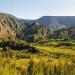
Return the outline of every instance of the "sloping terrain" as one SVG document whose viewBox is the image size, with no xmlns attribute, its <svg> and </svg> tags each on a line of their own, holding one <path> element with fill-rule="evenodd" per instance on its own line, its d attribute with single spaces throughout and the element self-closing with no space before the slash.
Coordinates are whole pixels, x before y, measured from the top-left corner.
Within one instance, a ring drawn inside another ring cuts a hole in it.
<svg viewBox="0 0 75 75">
<path fill-rule="evenodd" d="M 42 25 L 47 25 L 47 26 L 56 30 L 64 28 L 68 28 L 75 25 L 75 16 L 43 16 L 39 18 L 34 20 L 24 20 L 23 18 L 23 22 L 28 23 L 29 23 L 31 26 L 32 22 L 37 22 L 41 24 Z M 22 21 L 22 20 L 21 19 L 21 21 Z"/>
<path fill-rule="evenodd" d="M 16 38 L 18 36 L 22 37 L 19 35 L 23 35 L 21 34 L 24 28 L 25 27 L 18 22 L 17 22 L 16 18 L 17 20 L 17 18 L 13 16 L 8 14 L 0 13 L 0 37 L 5 37 L 12 38 Z"/>
<path fill-rule="evenodd" d="M 24 22 L 25 21 L 21 19 L 21 20 L 9 14 L 1 13 L 0 14 L 0 75 L 75 75 L 75 40 L 74 42 L 75 36 L 75 27 L 73 26 L 68 27 L 66 28 L 63 26 L 69 25 L 68 21 L 72 22 L 71 23 L 72 26 L 75 22 L 68 20 L 68 17 L 67 20 L 63 19 L 59 19 L 62 21 L 60 21 L 61 23 L 60 24 L 56 17 L 51 17 L 51 19 L 46 19 L 51 22 L 51 26 L 43 24 L 36 21 L 37 22 L 32 21 L 34 22 L 30 21 Z M 31 24 L 27 22 L 32 22 Z M 44 20 L 45 23 L 47 21 L 45 20 Z M 65 23 L 63 22 L 64 20 L 65 22 Z"/>
</svg>

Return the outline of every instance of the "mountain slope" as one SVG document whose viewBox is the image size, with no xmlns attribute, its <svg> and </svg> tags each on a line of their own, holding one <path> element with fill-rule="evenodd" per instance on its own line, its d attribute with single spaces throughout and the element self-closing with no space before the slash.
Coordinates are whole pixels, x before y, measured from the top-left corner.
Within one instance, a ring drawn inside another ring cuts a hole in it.
<svg viewBox="0 0 75 75">
<path fill-rule="evenodd" d="M 25 41 L 33 42 L 42 40 L 55 38 L 60 39 L 58 38 L 63 39 L 68 39 L 66 38 L 75 39 L 75 25 L 74 27 L 75 20 L 74 22 L 75 18 L 75 17 L 61 17 L 49 16 L 45 16 L 39 19 L 33 21 L 33 22 L 31 21 L 32 22 L 31 25 L 28 23 L 30 21 L 25 22 L 24 21 L 26 20 L 23 20 L 19 19 L 14 16 L 10 15 L 11 14 L 0 13 L 0 38 L 13 38 L 13 39 L 17 38 Z"/>
<path fill-rule="evenodd" d="M 16 20 L 17 18 L 9 14 L 1 13 L 0 14 L 0 37 L 5 37 L 16 38 L 16 36 L 20 36 L 24 28 L 24 26 L 22 25 Z"/>
<path fill-rule="evenodd" d="M 64 28 L 68 28 L 75 25 L 75 16 L 43 16 L 39 18 L 34 20 L 31 20 L 31 23 L 30 22 L 30 20 L 22 20 L 25 21 L 25 22 L 30 24 L 33 22 L 37 22 L 41 24 L 42 25 L 46 25 L 51 28 L 54 29 L 58 30 Z"/>
<path fill-rule="evenodd" d="M 32 25 L 26 24 L 28 23 L 23 23 L 23 20 L 22 22 L 20 21 L 19 20 L 19 19 L 9 14 L 1 13 L 0 14 L 0 38 L 14 38 L 12 39 L 18 38 L 23 40 L 30 41 L 34 42 L 34 41 L 46 38 L 48 34 L 47 34 L 49 30 L 49 28 L 47 26 L 43 25 L 42 25 L 37 22 L 32 23 Z"/>
<path fill-rule="evenodd" d="M 31 42 L 37 41 L 42 39 L 42 40 L 46 38 L 48 35 L 48 33 L 50 30 L 47 26 L 39 24 L 40 23 L 34 22 L 33 21 L 32 25 L 30 25 L 26 28 L 24 32 L 26 32 L 23 34 L 27 36 L 24 37 L 22 38 L 28 41 L 33 41 Z"/>
<path fill-rule="evenodd" d="M 50 26 L 54 25 L 57 29 L 60 29 L 70 27 L 75 25 L 75 16 L 44 16 L 36 20 L 38 22 L 41 24 L 47 25 Z"/>
</svg>

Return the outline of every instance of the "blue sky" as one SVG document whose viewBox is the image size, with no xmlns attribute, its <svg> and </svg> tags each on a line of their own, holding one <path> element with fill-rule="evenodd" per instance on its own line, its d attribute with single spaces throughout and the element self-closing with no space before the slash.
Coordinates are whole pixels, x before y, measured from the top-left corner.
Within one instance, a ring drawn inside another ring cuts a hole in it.
<svg viewBox="0 0 75 75">
<path fill-rule="evenodd" d="M 14 15 L 20 18 L 31 19 L 40 18 L 38 17 L 45 16 L 75 16 L 75 0 L 0 0 L 0 12 L 13 14 Z"/>
</svg>

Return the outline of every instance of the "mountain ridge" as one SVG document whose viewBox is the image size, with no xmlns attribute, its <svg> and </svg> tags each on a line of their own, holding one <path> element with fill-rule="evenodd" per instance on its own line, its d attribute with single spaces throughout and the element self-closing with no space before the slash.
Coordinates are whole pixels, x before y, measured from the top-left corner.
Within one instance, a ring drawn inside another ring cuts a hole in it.
<svg viewBox="0 0 75 75">
<path fill-rule="evenodd" d="M 49 27 L 55 28 L 51 26 L 54 25 L 57 29 L 56 30 L 64 28 L 68 28 L 75 25 L 75 16 L 43 16 L 39 18 L 31 21 L 31 23 L 29 22 L 31 20 L 25 20 L 25 23 L 27 23 L 32 24 L 33 22 L 37 22 L 41 24 L 42 25 L 47 25 Z"/>
<path fill-rule="evenodd" d="M 67 16 L 69 17 L 63 17 L 65 16 L 61 17 L 52 16 L 50 17 L 51 16 L 46 16 L 38 19 L 36 20 L 29 20 L 29 21 L 22 19 L 20 19 L 12 15 L 3 13 L 0 13 L 0 36 L 1 34 L 0 39 L 3 35 L 3 37 L 14 38 L 14 39 L 17 38 L 25 41 L 32 42 L 38 41 L 46 39 L 49 39 L 56 38 L 54 39 L 59 38 L 57 39 L 61 38 L 66 39 L 66 38 L 75 39 L 75 33 L 74 35 L 75 31 L 75 27 L 74 29 L 75 23 L 75 15 L 74 17 L 70 16 L 71 17 Z M 44 23 L 44 24 L 42 23 L 44 20 L 44 22 L 48 21 L 47 22 L 49 21 L 50 24 L 48 25 Z M 40 21 L 42 22 L 40 23 L 39 21 Z"/>
</svg>

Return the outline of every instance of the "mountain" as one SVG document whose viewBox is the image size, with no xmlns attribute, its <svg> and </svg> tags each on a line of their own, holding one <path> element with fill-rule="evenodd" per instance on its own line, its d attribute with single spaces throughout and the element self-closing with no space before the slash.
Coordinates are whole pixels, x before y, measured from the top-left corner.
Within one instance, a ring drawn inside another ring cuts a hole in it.
<svg viewBox="0 0 75 75">
<path fill-rule="evenodd" d="M 24 35 L 26 35 L 23 39 L 27 40 L 28 41 L 33 41 L 31 42 L 42 40 L 46 38 L 47 38 L 48 34 L 48 33 L 50 30 L 47 26 L 39 24 L 40 23 L 34 22 L 32 24 L 25 29 L 25 31 Z"/>
<path fill-rule="evenodd" d="M 25 21 L 27 23 L 32 24 L 33 22 L 37 22 L 41 24 L 42 25 L 46 25 L 51 28 L 57 30 L 64 28 L 68 28 L 75 25 L 75 16 L 43 16 L 39 18 L 34 20 L 22 20 Z"/>
<path fill-rule="evenodd" d="M 67 40 L 71 39 L 75 40 L 75 26 L 73 26 L 67 29 L 62 29 L 54 31 L 53 33 L 48 35 L 48 38 L 51 39 L 67 39 Z"/>
<path fill-rule="evenodd" d="M 19 39 L 29 42 L 33 42 L 42 40 L 55 38 L 56 39 L 75 39 L 75 17 L 73 16 L 74 17 L 70 16 L 45 16 L 35 20 L 28 20 L 20 19 L 12 15 L 4 13 L 0 13 L 0 38 L 17 39 L 15 38 Z"/>
<path fill-rule="evenodd" d="M 38 22 L 34 22 L 30 25 L 27 23 L 23 22 L 23 20 L 19 19 L 12 15 L 4 13 L 0 13 L 0 38 L 16 39 L 16 38 L 26 41 L 32 41 L 32 42 L 37 40 L 46 38 L 48 31 L 49 30 L 47 26 L 39 24 Z"/>
<path fill-rule="evenodd" d="M 38 22 L 43 25 L 46 25 L 52 29 L 58 30 L 59 29 L 66 28 L 66 26 L 65 25 L 60 23 L 58 19 L 58 17 L 54 16 L 44 16 L 40 18 L 35 21 Z"/>
<path fill-rule="evenodd" d="M 68 26 L 73 25 L 75 24 L 75 16 L 42 16 L 44 17 L 40 17 L 40 18 L 35 21 L 37 21 L 42 24 L 46 25 L 57 24 L 64 25 Z"/>
<path fill-rule="evenodd" d="M 5 38 L 3 37 L 7 38 L 5 37 L 10 38 L 22 37 L 21 36 L 23 33 L 23 29 L 24 31 L 25 26 L 21 25 L 22 24 L 18 22 L 16 17 L 13 16 L 9 14 L 1 13 L 0 14 L 0 38 Z"/>
<path fill-rule="evenodd" d="M 19 19 L 21 18 L 18 19 L 16 20 L 22 24 L 26 24 L 25 25 L 27 24 L 30 25 L 35 21 L 31 19 Z"/>
</svg>

